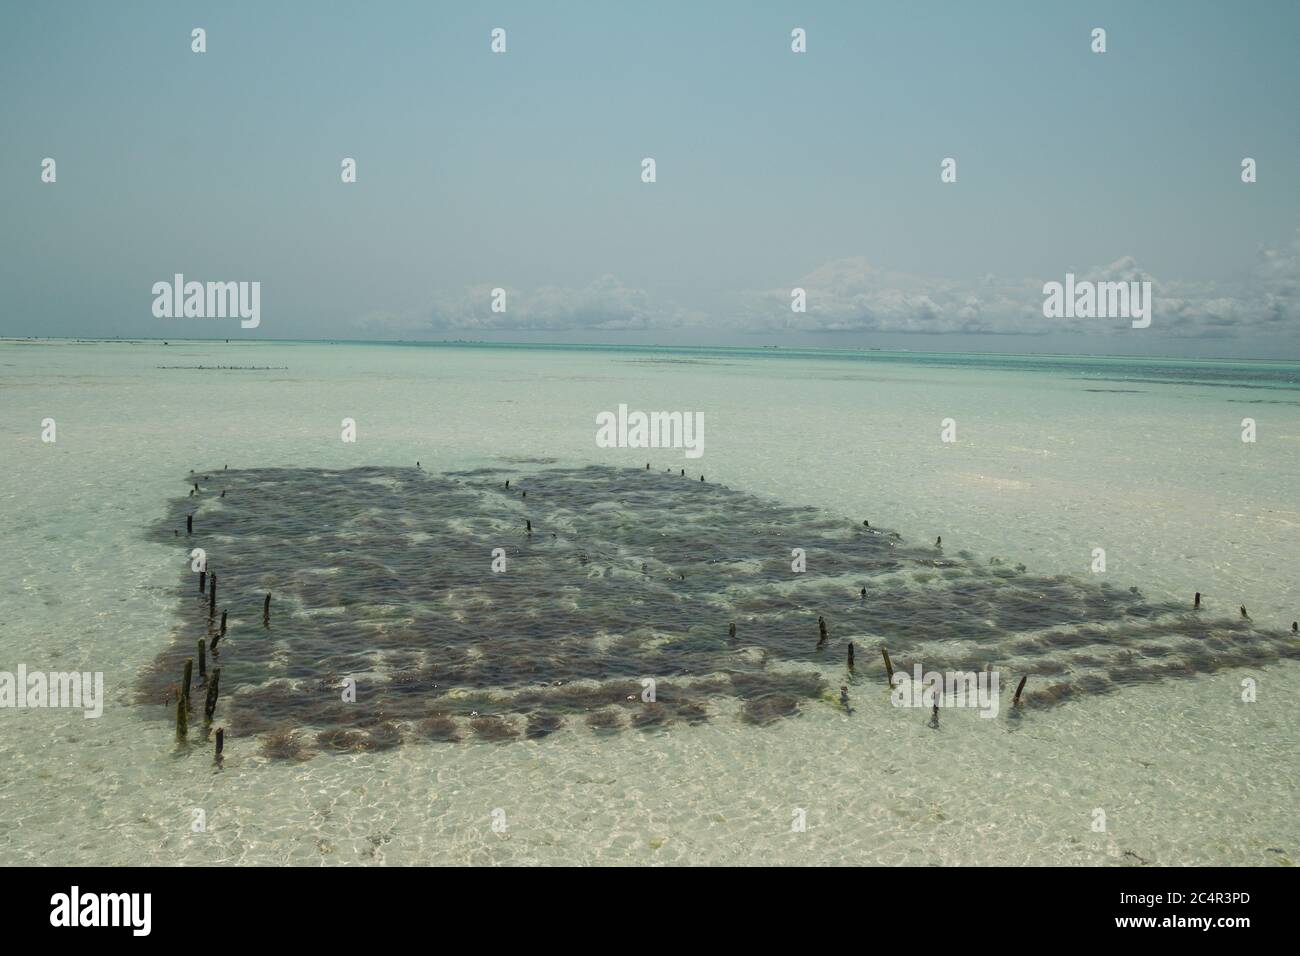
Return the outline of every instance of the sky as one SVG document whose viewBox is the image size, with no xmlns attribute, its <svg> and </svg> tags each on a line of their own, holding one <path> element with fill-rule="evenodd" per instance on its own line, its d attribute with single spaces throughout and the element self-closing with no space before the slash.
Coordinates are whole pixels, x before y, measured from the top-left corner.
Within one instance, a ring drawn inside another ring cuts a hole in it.
<svg viewBox="0 0 1300 956">
<path fill-rule="evenodd" d="M 925 349 L 1300 359 L 1300 4 L 1293 2 L 893 2 L 740 3 L 151 2 L 0 4 L 0 336 L 444 340 Z M 1043 283 L 1077 279 L 1151 281 L 1154 299 L 1151 327 L 1137 330 L 1126 318 L 1045 318 Z M 192 281 L 259 281 L 261 324 L 248 330 L 229 318 L 157 318 L 152 287 L 179 272 Z M 1256 160 L 1257 182 L 1242 183 L 1242 160 Z M 192 29 L 206 30 L 206 53 L 192 52 Z M 793 288 L 806 289 L 807 311 L 791 310 Z M 806 30 L 806 53 L 791 51 L 793 29 Z M 956 160 L 956 182 L 941 182 L 943 159 Z M 356 160 L 356 183 L 342 182 L 343 159 Z M 1094 28 L 1106 30 L 1106 53 L 1092 52 Z M 491 51 L 493 29 L 505 29 L 506 52 Z M 655 159 L 655 182 L 642 182 L 644 158 Z M 44 159 L 55 159 L 55 182 L 42 182 Z M 504 312 L 492 312 L 492 289 L 504 289 Z"/>
</svg>

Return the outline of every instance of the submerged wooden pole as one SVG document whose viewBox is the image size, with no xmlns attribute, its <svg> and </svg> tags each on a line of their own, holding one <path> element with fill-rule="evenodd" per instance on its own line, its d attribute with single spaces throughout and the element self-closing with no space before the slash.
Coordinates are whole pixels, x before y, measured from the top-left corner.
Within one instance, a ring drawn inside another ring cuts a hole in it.
<svg viewBox="0 0 1300 956">
<path fill-rule="evenodd" d="M 204 712 L 205 720 L 211 722 L 214 714 L 219 692 L 219 683 L 221 668 L 216 668 L 213 673 L 212 679 L 209 684 L 205 701 Z"/>
<path fill-rule="evenodd" d="M 182 697 L 184 701 L 186 710 L 190 710 L 190 689 L 192 681 L 193 659 L 187 659 L 185 664 L 182 688 Z"/>
<path fill-rule="evenodd" d="M 826 622 L 822 616 L 818 616 L 819 638 L 817 647 L 820 647 L 826 643 L 828 638 L 828 634 Z"/>
<path fill-rule="evenodd" d="M 188 731 L 188 724 L 186 708 L 186 699 L 182 696 L 178 701 L 177 705 L 176 720 L 176 738 L 178 742 L 183 742 L 186 740 Z"/>
<path fill-rule="evenodd" d="M 219 636 L 223 638 L 226 634 L 227 624 L 227 611 L 223 609 L 221 616 Z"/>
<path fill-rule="evenodd" d="M 1027 675 L 1023 675 L 1017 687 L 1013 700 L 1013 705 L 1020 706 L 1021 696 L 1027 680 Z"/>
<path fill-rule="evenodd" d="M 847 665 L 851 672 L 854 668 L 855 662 L 854 663 L 855 648 L 853 642 L 850 640 L 847 650 Z"/>
<path fill-rule="evenodd" d="M 1240 606 L 1240 614 L 1243 619 L 1249 620 L 1249 616 L 1246 608 L 1244 604 Z"/>
<path fill-rule="evenodd" d="M 216 731 L 215 756 L 219 758 L 222 754 L 224 746 L 224 728 L 219 727 Z"/>
<path fill-rule="evenodd" d="M 734 639 L 736 635 L 736 625 L 734 621 L 729 624 L 729 637 Z"/>
<path fill-rule="evenodd" d="M 201 594 L 206 594 L 206 581 L 207 573 L 205 569 L 204 571 L 200 571 L 199 580 L 199 590 Z"/>
<path fill-rule="evenodd" d="M 187 535 L 193 534 L 192 533 L 193 515 L 191 514 L 187 516 Z"/>
<path fill-rule="evenodd" d="M 201 637 L 197 642 L 197 647 L 199 666 L 199 675 L 201 680 L 206 677 L 206 643 Z"/>
<path fill-rule="evenodd" d="M 271 593 L 269 591 L 264 599 L 263 616 L 263 625 L 269 627 L 270 615 Z"/>
<path fill-rule="evenodd" d="M 882 653 L 889 681 L 892 687 L 892 679 L 894 671 L 892 666 L 892 662 L 886 648 L 882 646 Z"/>
<path fill-rule="evenodd" d="M 1300 632 L 1300 622 L 1294 621 L 1291 626 L 1292 633 Z"/>
<path fill-rule="evenodd" d="M 1201 593 L 1196 591 L 1194 601 L 1194 609 L 1199 609 L 1201 605 Z"/>
<path fill-rule="evenodd" d="M 209 619 L 215 616 L 217 592 L 217 574 L 213 572 L 210 579 L 208 592 L 209 598 Z"/>
</svg>

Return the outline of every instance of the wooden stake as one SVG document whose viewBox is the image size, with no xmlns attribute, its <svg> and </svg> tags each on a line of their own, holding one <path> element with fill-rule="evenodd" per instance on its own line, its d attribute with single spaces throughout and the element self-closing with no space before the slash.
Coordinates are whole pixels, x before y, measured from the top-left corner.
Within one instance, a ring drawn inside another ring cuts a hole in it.
<svg viewBox="0 0 1300 956">
<path fill-rule="evenodd" d="M 1020 705 L 1021 695 L 1027 680 L 1027 675 L 1023 675 L 1017 687 L 1017 689 L 1013 699 L 1013 705 L 1018 706 Z"/>
<path fill-rule="evenodd" d="M 882 646 L 882 653 L 887 672 L 887 676 L 890 684 L 892 686 L 893 669 L 890 657 L 886 648 Z"/>
<path fill-rule="evenodd" d="M 206 678 L 206 645 L 203 639 L 199 638 L 197 642 L 197 648 L 199 664 L 199 675 L 201 680 Z"/>
<path fill-rule="evenodd" d="M 183 742 L 187 739 L 188 728 L 186 699 L 183 695 L 178 701 L 177 705 L 176 720 L 176 738 L 178 742 Z"/>
<path fill-rule="evenodd" d="M 828 636 L 827 627 L 823 617 L 819 616 L 818 620 L 819 634 L 819 639 L 817 647 L 820 647 L 827 642 Z"/>
<path fill-rule="evenodd" d="M 226 635 L 227 623 L 227 611 L 223 609 L 221 617 L 219 637 L 223 637 Z"/>
<path fill-rule="evenodd" d="M 1201 605 L 1201 593 L 1196 591 L 1194 601 L 1194 609 L 1199 609 Z"/>
<path fill-rule="evenodd" d="M 271 592 L 268 592 L 264 600 L 263 617 L 263 622 L 264 626 L 269 627 L 270 619 Z"/>
<path fill-rule="evenodd" d="M 219 691 L 220 668 L 216 668 L 213 673 L 212 679 L 209 683 L 205 703 L 204 712 L 205 718 L 209 723 L 212 720 L 217 702 Z"/>
<path fill-rule="evenodd" d="M 221 758 L 224 746 L 224 728 L 218 727 L 216 733 L 215 755 Z"/>
<path fill-rule="evenodd" d="M 185 664 L 182 691 L 182 696 L 184 700 L 186 710 L 190 710 L 190 689 L 192 681 L 193 659 L 187 659 Z"/>
<path fill-rule="evenodd" d="M 201 594 L 206 594 L 206 581 L 207 573 L 205 570 L 200 572 L 199 581 L 199 590 Z"/>
<path fill-rule="evenodd" d="M 187 516 L 187 536 L 192 534 L 193 515 L 191 514 Z"/>
<path fill-rule="evenodd" d="M 734 639 L 736 635 L 736 625 L 734 621 L 729 624 L 729 637 Z"/>
<path fill-rule="evenodd" d="M 850 670 L 854 670 L 854 658 L 855 650 L 853 642 L 850 641 L 848 645 L 847 654 L 847 665 Z"/>
<path fill-rule="evenodd" d="M 213 571 L 209 584 L 209 619 L 215 616 L 217 592 L 217 575 Z"/>
</svg>

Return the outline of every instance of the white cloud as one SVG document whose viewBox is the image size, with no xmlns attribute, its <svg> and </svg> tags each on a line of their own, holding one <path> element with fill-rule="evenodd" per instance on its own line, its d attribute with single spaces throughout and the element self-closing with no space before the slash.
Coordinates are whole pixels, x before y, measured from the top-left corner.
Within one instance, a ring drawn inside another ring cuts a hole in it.
<svg viewBox="0 0 1300 956">
<path fill-rule="evenodd" d="M 491 312 L 491 286 L 477 286 L 437 299 L 427 312 L 402 315 L 375 313 L 359 321 L 363 328 L 393 332 L 512 332 L 634 331 L 694 328 L 720 333 L 775 333 L 1046 334 L 1050 333 L 1119 334 L 1129 329 L 1129 322 L 1100 319 L 1049 319 L 1042 316 L 1044 281 L 1063 281 L 1064 275 L 1011 279 L 990 275 L 964 280 L 885 271 L 858 257 L 830 261 L 785 287 L 732 295 L 733 305 L 708 315 L 653 298 L 646 290 L 627 286 L 616 276 L 605 275 L 580 288 L 544 287 L 528 290 L 507 288 L 506 312 Z M 1260 250 L 1255 269 L 1237 281 L 1162 279 L 1146 273 L 1129 255 L 1076 274 L 1077 278 L 1098 281 L 1151 281 L 1154 300 L 1153 326 L 1179 337 L 1230 337 L 1263 334 L 1300 334 L 1300 231 L 1287 247 Z M 791 288 L 807 290 L 807 313 L 791 311 Z"/>
<path fill-rule="evenodd" d="M 1097 334 L 1126 332 L 1129 323 L 1094 319 L 1046 319 L 1042 314 L 1044 281 L 1063 281 L 1064 275 L 1017 279 L 990 276 L 964 281 L 882 271 L 859 257 L 828 262 L 791 285 L 807 289 L 808 312 L 795 314 L 790 307 L 790 288 L 772 289 L 744 297 L 742 326 L 751 331 L 841 332 L 1031 334 L 1070 332 Z M 1261 249 L 1253 272 L 1237 281 L 1159 279 L 1142 270 L 1129 255 L 1075 275 L 1093 281 L 1152 281 L 1154 324 L 1172 335 L 1191 337 L 1217 337 L 1300 332 L 1300 231 L 1287 248 Z"/>
</svg>

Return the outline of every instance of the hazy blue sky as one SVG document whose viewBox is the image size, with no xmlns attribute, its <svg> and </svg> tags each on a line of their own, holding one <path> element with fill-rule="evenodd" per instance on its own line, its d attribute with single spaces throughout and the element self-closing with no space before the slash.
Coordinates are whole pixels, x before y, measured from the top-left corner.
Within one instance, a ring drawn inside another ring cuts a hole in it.
<svg viewBox="0 0 1300 956">
<path fill-rule="evenodd" d="M 0 335 L 402 338 L 853 346 L 1300 357 L 1300 2 L 612 3 L 4 3 L 0 10 Z M 1066 275 L 1149 276 L 1157 287 L 1152 328 L 1134 331 L 1125 320 L 1043 318 L 1041 284 Z M 262 325 L 244 331 L 234 319 L 155 319 L 151 286 L 178 271 L 195 280 L 260 280 Z M 491 314 L 488 289 L 507 288 L 506 313 Z M 790 312 L 792 287 L 808 289 L 808 313 Z M 508 53 L 490 53 L 491 28 L 506 28 Z M 1258 160 L 1258 183 L 1241 183 L 1242 157 Z M 791 53 L 791 28 L 807 29 L 808 53 Z M 358 183 L 340 182 L 342 158 L 358 160 Z M 191 53 L 191 28 L 206 28 L 208 53 Z M 957 183 L 940 183 L 940 160 L 957 159 Z M 1092 28 L 1106 28 L 1108 52 L 1090 52 Z M 57 160 L 57 183 L 40 182 L 42 158 Z M 658 182 L 641 182 L 641 158 L 656 159 Z"/>
</svg>

